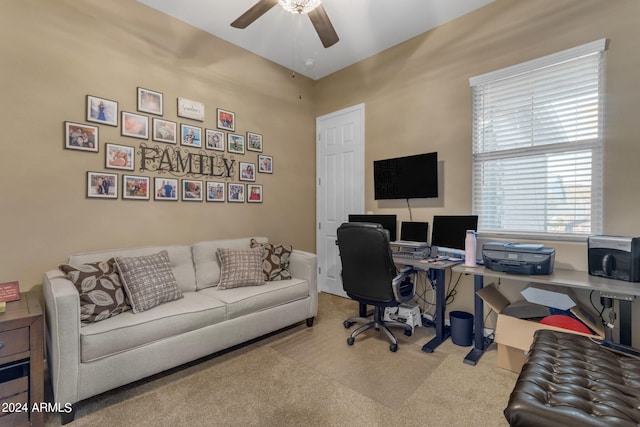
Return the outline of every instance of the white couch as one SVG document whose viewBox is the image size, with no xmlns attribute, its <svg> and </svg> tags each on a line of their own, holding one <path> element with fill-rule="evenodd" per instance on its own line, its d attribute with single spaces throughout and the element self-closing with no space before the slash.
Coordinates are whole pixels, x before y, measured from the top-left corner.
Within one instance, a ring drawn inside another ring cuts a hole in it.
<svg viewBox="0 0 640 427">
<path fill-rule="evenodd" d="M 114 256 L 127 257 L 150 255 L 166 249 L 169 255 L 171 270 L 184 297 L 136 314 L 130 311 L 90 324 L 81 323 L 79 296 L 77 289 L 61 270 L 46 271 L 43 280 L 46 320 L 47 359 L 55 401 L 64 407 L 95 395 L 244 342 L 305 320 L 310 327 L 317 312 L 316 255 L 293 249 L 290 260 L 289 270 L 293 278 L 289 280 L 269 281 L 263 285 L 220 290 L 216 287 L 220 279 L 220 266 L 215 253 L 218 248 L 250 248 L 250 238 L 200 242 L 192 245 L 180 245 L 116 250 L 72 255 L 67 264 L 76 265 L 106 260 Z M 63 416 L 63 423 L 73 420 L 75 407 Z M 266 242 L 267 238 L 255 237 L 258 242 Z"/>
</svg>

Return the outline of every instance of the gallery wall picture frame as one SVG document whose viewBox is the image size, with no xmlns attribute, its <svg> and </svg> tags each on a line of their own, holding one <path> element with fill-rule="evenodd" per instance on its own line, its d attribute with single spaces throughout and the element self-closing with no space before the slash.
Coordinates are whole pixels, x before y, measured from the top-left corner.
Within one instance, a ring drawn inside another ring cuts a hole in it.
<svg viewBox="0 0 640 427">
<path fill-rule="evenodd" d="M 177 142 L 177 123 L 172 121 L 156 118 L 154 117 L 152 121 L 152 139 L 155 141 L 167 143 L 176 144 Z"/>
<path fill-rule="evenodd" d="M 92 122 L 113 126 L 118 126 L 118 102 L 116 101 L 106 99 L 91 95 L 87 95 L 87 111 L 86 120 Z"/>
<path fill-rule="evenodd" d="M 267 173 L 272 174 L 273 172 L 273 158 L 272 156 L 264 155 L 259 155 L 258 158 L 258 172 L 261 173 Z"/>
<path fill-rule="evenodd" d="M 190 125 L 182 123 L 181 126 L 181 145 L 198 148 L 202 148 L 202 128 L 200 127 Z"/>
<path fill-rule="evenodd" d="M 216 116 L 217 116 L 217 128 L 220 129 L 229 131 L 234 132 L 235 130 L 235 113 L 224 109 L 218 108 Z"/>
<path fill-rule="evenodd" d="M 245 199 L 245 185 L 243 184 L 234 183 L 228 182 L 228 202 L 235 203 L 244 203 Z"/>
<path fill-rule="evenodd" d="M 123 174 L 122 181 L 122 199 L 143 200 L 150 200 L 150 178 L 146 176 L 139 176 Z"/>
<path fill-rule="evenodd" d="M 154 177 L 154 200 L 163 201 L 178 201 L 178 193 L 179 189 L 178 184 L 178 179 L 174 178 L 160 177 Z"/>
<path fill-rule="evenodd" d="M 203 122 L 205 119 L 205 104 L 201 102 L 192 100 L 186 98 L 178 97 L 177 100 L 178 104 L 177 111 L 177 116 L 195 120 Z"/>
<path fill-rule="evenodd" d="M 131 137 L 142 139 L 148 139 L 149 121 L 149 117 L 144 115 L 123 111 L 122 114 L 121 135 Z"/>
<path fill-rule="evenodd" d="M 261 134 L 251 132 L 247 132 L 246 148 L 248 151 L 263 152 L 263 138 Z"/>
<path fill-rule="evenodd" d="M 65 148 L 69 149 L 93 152 L 99 152 L 99 127 L 80 123 L 66 121 L 64 122 L 65 136 Z"/>
<path fill-rule="evenodd" d="M 225 136 L 224 132 L 210 129 L 205 129 L 205 139 L 206 141 L 205 148 L 220 151 L 224 151 L 225 140 Z"/>
<path fill-rule="evenodd" d="M 105 143 L 105 168 L 112 169 L 134 170 L 135 158 L 135 152 L 134 148 L 135 147 L 109 143 Z"/>
<path fill-rule="evenodd" d="M 206 184 L 206 202 L 224 202 L 226 198 L 225 195 L 226 191 L 225 190 L 225 182 L 207 181 Z"/>
<path fill-rule="evenodd" d="M 99 198 L 118 199 L 118 174 L 89 171 L 87 173 L 87 198 Z"/>
<path fill-rule="evenodd" d="M 244 154 L 245 152 L 245 136 L 241 135 L 229 133 L 227 135 L 228 142 L 227 146 L 227 150 L 229 153 Z"/>
<path fill-rule="evenodd" d="M 137 110 L 139 111 L 161 116 L 163 115 L 163 95 L 162 93 L 139 87 L 137 89 Z"/>
<path fill-rule="evenodd" d="M 258 184 L 247 184 L 247 195 L 248 193 L 247 202 L 250 203 L 263 203 L 263 186 Z"/>
<path fill-rule="evenodd" d="M 255 182 L 256 178 L 256 167 L 254 163 L 240 162 L 239 165 L 239 177 L 240 181 L 250 181 Z"/>
<path fill-rule="evenodd" d="M 199 202 L 203 201 L 203 189 L 204 185 L 202 180 L 198 180 L 182 179 L 182 201 L 195 201 Z"/>
</svg>

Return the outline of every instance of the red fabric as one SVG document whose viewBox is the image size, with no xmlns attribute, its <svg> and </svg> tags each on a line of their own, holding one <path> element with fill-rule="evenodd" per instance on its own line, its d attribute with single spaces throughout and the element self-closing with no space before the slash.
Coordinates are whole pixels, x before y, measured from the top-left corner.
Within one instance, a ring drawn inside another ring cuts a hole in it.
<svg viewBox="0 0 640 427">
<path fill-rule="evenodd" d="M 588 334 L 592 334 L 591 330 L 580 321 L 572 317 L 564 315 L 557 314 L 548 316 L 542 319 L 540 323 L 546 325 L 553 326 L 565 329 Z"/>
</svg>

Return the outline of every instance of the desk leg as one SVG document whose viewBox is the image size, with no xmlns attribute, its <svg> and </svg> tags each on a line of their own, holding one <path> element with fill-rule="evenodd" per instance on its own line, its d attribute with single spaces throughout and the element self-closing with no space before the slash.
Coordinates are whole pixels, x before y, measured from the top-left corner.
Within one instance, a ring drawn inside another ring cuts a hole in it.
<svg viewBox="0 0 640 427">
<path fill-rule="evenodd" d="M 436 337 L 431 340 L 422 347 L 422 351 L 429 353 L 431 353 L 443 342 L 450 336 L 450 330 L 445 324 L 446 299 L 445 290 L 446 285 L 445 280 L 445 269 L 438 269 L 436 270 L 429 270 L 435 272 L 436 293 Z"/>
<path fill-rule="evenodd" d="M 467 355 L 464 360 L 464 363 L 475 366 L 487 347 L 491 341 L 484 338 L 484 327 L 483 318 L 484 314 L 483 309 L 483 300 L 475 293 L 483 288 L 483 276 L 479 275 L 474 275 L 474 347 Z"/>
<path fill-rule="evenodd" d="M 620 322 L 620 335 L 619 340 L 620 344 L 628 346 L 632 346 L 632 336 L 631 332 L 632 318 L 631 312 L 632 306 L 632 301 L 623 300 L 619 300 Z"/>
</svg>

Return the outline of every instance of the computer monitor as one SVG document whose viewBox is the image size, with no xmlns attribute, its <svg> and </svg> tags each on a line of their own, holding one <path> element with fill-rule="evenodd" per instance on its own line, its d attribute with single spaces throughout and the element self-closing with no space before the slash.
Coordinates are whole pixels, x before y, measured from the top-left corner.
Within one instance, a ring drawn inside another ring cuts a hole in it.
<svg viewBox="0 0 640 427">
<path fill-rule="evenodd" d="M 428 243 L 428 232 L 429 222 L 401 222 L 401 227 L 400 240 L 404 241 L 421 242 Z"/>
<path fill-rule="evenodd" d="M 348 219 L 349 222 L 361 222 L 376 223 L 381 225 L 385 229 L 389 232 L 390 241 L 395 241 L 397 238 L 397 216 L 391 214 L 387 215 L 379 214 L 381 215 L 373 214 L 349 214 Z"/>
<path fill-rule="evenodd" d="M 477 231 L 478 215 L 470 215 L 468 216 L 434 216 L 431 244 L 433 246 L 455 249 L 464 250 L 465 246 L 466 230 L 472 230 Z"/>
</svg>

